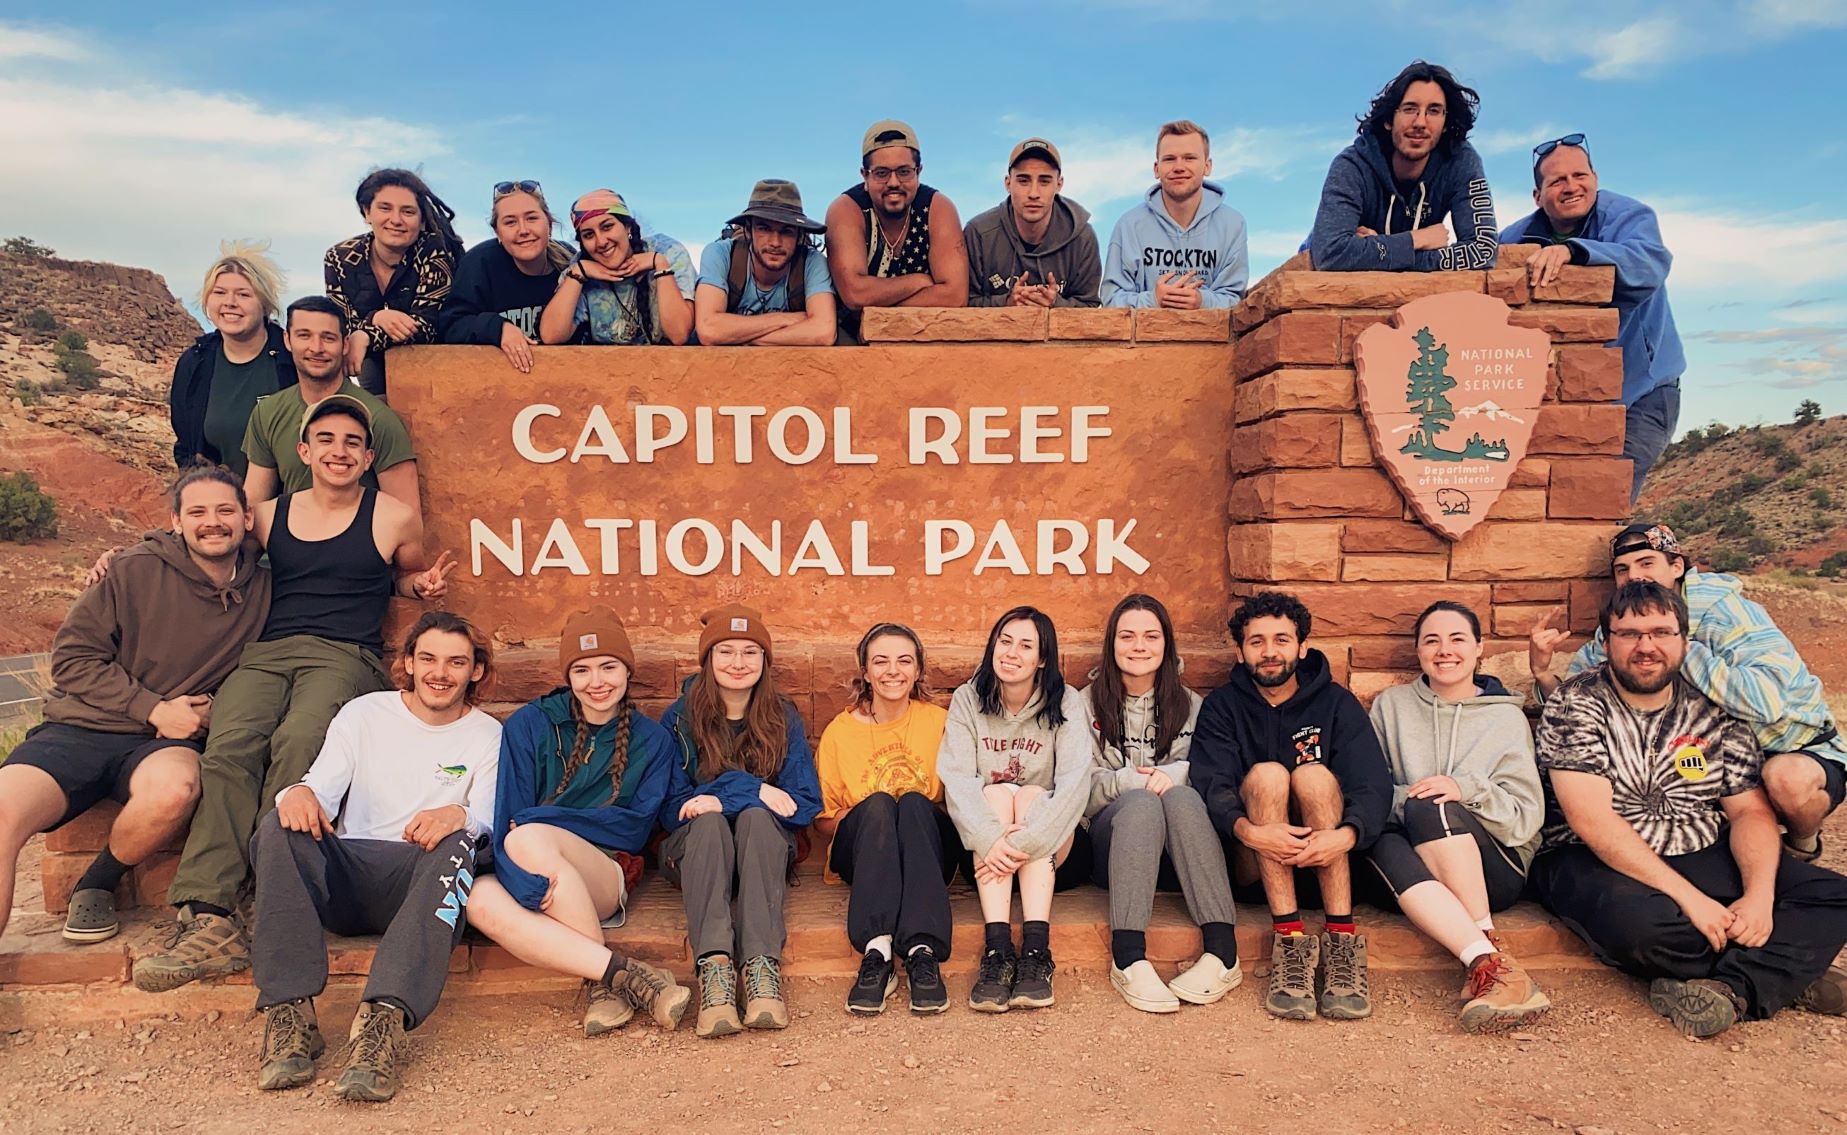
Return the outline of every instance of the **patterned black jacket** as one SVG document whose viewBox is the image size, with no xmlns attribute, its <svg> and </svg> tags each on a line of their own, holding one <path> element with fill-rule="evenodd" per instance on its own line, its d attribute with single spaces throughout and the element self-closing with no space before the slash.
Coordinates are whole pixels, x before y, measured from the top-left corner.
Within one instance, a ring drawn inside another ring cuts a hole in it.
<svg viewBox="0 0 1847 1135">
<path fill-rule="evenodd" d="M 419 327 L 408 343 L 438 343 L 437 323 L 439 312 L 452 287 L 456 257 L 439 234 L 425 230 L 381 292 L 369 261 L 373 238 L 369 232 L 334 245 L 325 255 L 324 266 L 327 295 L 346 313 L 349 333 L 363 331 L 370 337 L 369 355 L 378 355 L 394 344 L 371 320 L 378 311 L 387 307 L 410 315 Z"/>
</svg>

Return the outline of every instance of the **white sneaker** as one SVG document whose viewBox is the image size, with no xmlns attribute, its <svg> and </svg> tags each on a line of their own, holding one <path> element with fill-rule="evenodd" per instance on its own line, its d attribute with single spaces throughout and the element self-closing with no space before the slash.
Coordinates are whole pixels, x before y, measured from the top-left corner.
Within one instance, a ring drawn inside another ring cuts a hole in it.
<svg viewBox="0 0 1847 1135">
<path fill-rule="evenodd" d="M 1131 964 L 1126 971 L 1112 966 L 1110 974 L 1111 982 L 1132 1008 L 1151 1013 L 1173 1013 L 1179 1010 L 1179 1002 L 1161 980 L 1151 964 L 1144 959 Z"/>
<path fill-rule="evenodd" d="M 1189 1003 L 1202 1005 L 1215 1003 L 1243 981 L 1243 972 L 1235 959 L 1229 968 L 1215 955 L 1206 952 L 1190 967 L 1166 985 L 1174 996 Z"/>
</svg>

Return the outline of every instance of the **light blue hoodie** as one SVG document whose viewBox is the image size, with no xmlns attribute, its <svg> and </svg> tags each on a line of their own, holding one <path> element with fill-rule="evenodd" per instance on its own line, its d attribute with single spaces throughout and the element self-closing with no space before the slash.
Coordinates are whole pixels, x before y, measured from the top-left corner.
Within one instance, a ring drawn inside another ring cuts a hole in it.
<svg viewBox="0 0 1847 1135">
<path fill-rule="evenodd" d="M 1194 271 L 1205 279 L 1201 291 L 1202 308 L 1230 308 L 1240 302 L 1247 290 L 1249 275 L 1246 222 L 1239 212 L 1223 203 L 1224 189 L 1209 179 L 1202 184 L 1201 203 L 1191 225 L 1183 230 L 1164 209 L 1159 185 L 1150 190 L 1143 201 L 1118 220 L 1110 238 L 1100 295 L 1104 307 L 1155 307 L 1155 282 L 1167 273 Z"/>
</svg>

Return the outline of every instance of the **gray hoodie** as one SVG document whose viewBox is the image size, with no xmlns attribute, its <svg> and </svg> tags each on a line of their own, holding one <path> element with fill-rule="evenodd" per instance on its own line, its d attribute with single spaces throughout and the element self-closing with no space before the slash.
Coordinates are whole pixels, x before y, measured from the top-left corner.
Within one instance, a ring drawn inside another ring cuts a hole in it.
<svg viewBox="0 0 1847 1135">
<path fill-rule="evenodd" d="M 1484 693 L 1461 702 L 1446 702 L 1438 697 L 1423 678 L 1385 690 L 1374 699 L 1370 715 L 1394 779 L 1393 818 L 1401 821 L 1408 786 L 1429 775 L 1447 775 L 1457 783 L 1463 804 L 1491 835 L 1529 864 L 1538 847 L 1544 806 L 1531 731 L 1522 709 L 1523 696 L 1507 691 L 1497 679 L 1484 675 L 1477 679 Z"/>
<path fill-rule="evenodd" d="M 970 271 L 969 307 L 1004 307 L 1023 269 L 1032 272 L 1028 283 L 1043 284 L 1051 274 L 1057 280 L 1059 291 L 1056 306 L 1097 307 L 1101 274 L 1101 254 L 1088 211 L 1061 195 L 1054 198 L 1051 222 L 1042 241 L 1029 252 L 1021 238 L 1013 217 L 1011 199 L 971 219 L 964 232 Z"/>
<path fill-rule="evenodd" d="M 1095 763 L 1090 782 L 1090 795 L 1086 816 L 1091 818 L 1124 792 L 1143 786 L 1148 778 L 1137 769 L 1159 766 L 1177 786 L 1187 784 L 1188 756 L 1202 697 L 1187 689 L 1189 710 L 1186 722 L 1170 746 L 1165 759 L 1156 762 L 1153 750 L 1157 732 L 1154 693 L 1125 696 L 1123 710 L 1124 744 L 1120 747 L 1100 737 L 1093 698 L 1094 684 L 1083 691 L 1084 718 L 1095 744 Z"/>
<path fill-rule="evenodd" d="M 1054 729 L 1038 720 L 1039 696 L 1036 692 L 1019 714 L 984 715 L 972 681 L 955 689 L 937 759 L 937 771 L 944 787 L 947 809 L 967 849 L 982 857 L 1006 832 L 982 793 L 988 785 L 1013 783 L 1047 788 L 1047 794 L 1030 808 L 1025 828 L 1008 839 L 1014 848 L 1034 859 L 1051 857 L 1075 829 L 1087 803 L 1093 751 L 1087 708 L 1079 691 L 1067 685 L 1061 704 L 1065 722 Z"/>
</svg>

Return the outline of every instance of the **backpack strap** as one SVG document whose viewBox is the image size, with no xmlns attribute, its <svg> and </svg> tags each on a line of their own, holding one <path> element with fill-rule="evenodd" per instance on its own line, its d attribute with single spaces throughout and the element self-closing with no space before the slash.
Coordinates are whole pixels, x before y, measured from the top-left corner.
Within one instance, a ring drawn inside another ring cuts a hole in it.
<svg viewBox="0 0 1847 1135">
<path fill-rule="evenodd" d="M 805 294 L 806 260 L 811 250 L 803 243 L 798 243 L 789 263 L 786 289 L 788 312 L 806 315 Z"/>
<path fill-rule="evenodd" d="M 744 237 L 740 235 L 732 238 L 727 279 L 727 313 L 736 314 L 744 292 L 748 268 L 749 251 Z"/>
</svg>

